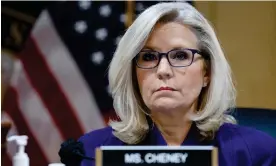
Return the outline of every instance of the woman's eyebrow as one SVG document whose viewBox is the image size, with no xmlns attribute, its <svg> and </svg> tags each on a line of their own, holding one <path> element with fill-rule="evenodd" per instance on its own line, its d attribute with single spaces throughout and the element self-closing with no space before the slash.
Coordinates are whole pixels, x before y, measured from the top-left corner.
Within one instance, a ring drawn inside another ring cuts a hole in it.
<svg viewBox="0 0 276 166">
<path fill-rule="evenodd" d="M 144 46 L 142 50 L 149 50 L 154 51 L 157 50 L 153 48 L 155 47 L 148 46 Z"/>
<path fill-rule="evenodd" d="M 149 46 L 145 46 L 141 49 L 144 50 L 153 51 L 157 51 L 159 50 L 155 47 Z M 174 46 L 169 50 L 183 49 L 190 48 L 185 46 L 183 45 L 184 46 L 177 45 L 179 46 Z"/>
</svg>

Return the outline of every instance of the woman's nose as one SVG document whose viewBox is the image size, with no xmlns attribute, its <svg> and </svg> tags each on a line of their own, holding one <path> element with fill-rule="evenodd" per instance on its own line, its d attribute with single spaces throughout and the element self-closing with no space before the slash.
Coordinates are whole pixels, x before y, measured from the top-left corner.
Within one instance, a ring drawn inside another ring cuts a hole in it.
<svg viewBox="0 0 276 166">
<path fill-rule="evenodd" d="M 172 77 L 173 75 L 172 67 L 171 66 L 167 59 L 168 58 L 163 57 L 160 61 L 160 62 L 157 68 L 157 75 L 159 79 L 168 79 Z"/>
</svg>

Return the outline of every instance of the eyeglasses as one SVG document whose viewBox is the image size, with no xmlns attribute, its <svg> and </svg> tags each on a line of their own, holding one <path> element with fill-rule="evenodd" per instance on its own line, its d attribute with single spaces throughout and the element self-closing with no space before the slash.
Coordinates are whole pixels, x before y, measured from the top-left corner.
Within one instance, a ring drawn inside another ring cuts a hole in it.
<svg viewBox="0 0 276 166">
<path fill-rule="evenodd" d="M 166 53 L 162 53 L 155 51 L 148 50 L 144 50 L 137 54 L 137 55 L 135 58 L 136 63 L 137 67 L 145 69 L 150 69 L 154 68 L 159 65 L 160 62 L 163 56 L 167 56 L 166 57 L 170 65 L 174 67 L 185 67 L 189 66 L 193 63 L 194 57 L 194 56 L 197 52 L 198 54 L 202 53 L 200 51 L 195 49 L 190 49 L 187 48 L 183 49 L 175 49 L 170 51 Z M 208 58 L 202 55 L 204 54 L 202 54 L 200 55 L 204 57 L 204 58 Z"/>
</svg>

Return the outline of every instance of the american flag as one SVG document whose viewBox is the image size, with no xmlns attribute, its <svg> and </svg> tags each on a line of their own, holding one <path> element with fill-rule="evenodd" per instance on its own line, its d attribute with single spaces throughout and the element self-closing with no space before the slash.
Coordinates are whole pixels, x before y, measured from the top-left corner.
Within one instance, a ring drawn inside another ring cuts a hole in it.
<svg viewBox="0 0 276 166">
<path fill-rule="evenodd" d="M 13 123 L 12 128 L 8 134 L 8 136 L 16 134 L 23 135 L 27 135 L 29 138 L 26 150 L 29 156 L 31 166 L 42 166 L 54 162 L 59 162 L 58 151 L 62 142 L 68 138 L 78 138 L 85 133 L 105 126 L 108 118 L 114 113 L 107 78 L 107 69 L 113 54 L 120 39 L 126 29 L 127 9 L 127 2 L 89 1 L 70 2 L 63 1 L 50 6 L 42 11 L 37 19 L 25 44 L 23 50 L 16 54 L 10 86 L 7 90 L 2 105 L 2 120 L 8 120 Z M 133 2 L 134 9 L 132 14 L 138 14 L 147 7 L 158 2 Z M 8 143 L 7 156 L 4 156 L 5 166 L 11 165 L 11 159 L 16 150 L 15 144 Z"/>
<path fill-rule="evenodd" d="M 127 2 L 89 1 L 61 1 L 50 6 L 42 11 L 36 21 L 26 42 L 22 51 L 14 56 L 18 57 L 14 60 L 13 71 L 9 87 L 6 92 L 2 104 L 2 120 L 9 120 L 13 125 L 7 136 L 16 134 L 23 135 L 27 135 L 29 138 L 26 150 L 29 156 L 31 166 L 45 166 L 53 162 L 60 162 L 58 152 L 61 143 L 68 138 L 72 138 L 76 139 L 85 133 L 105 126 L 107 121 L 114 113 L 112 99 L 110 95 L 107 77 L 107 69 L 117 45 L 126 29 L 127 9 Z M 157 1 L 137 2 L 133 2 L 133 16 L 137 15 L 147 7 L 157 3 Z M 16 151 L 15 144 L 8 143 L 7 151 L 7 155 L 3 156 L 4 166 L 11 166 L 11 160 Z"/>
</svg>

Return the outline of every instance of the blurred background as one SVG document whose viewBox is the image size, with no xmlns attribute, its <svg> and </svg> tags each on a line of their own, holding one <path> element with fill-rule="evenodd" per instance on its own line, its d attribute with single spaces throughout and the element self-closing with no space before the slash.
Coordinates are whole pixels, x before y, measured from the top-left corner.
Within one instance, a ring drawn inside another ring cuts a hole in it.
<svg viewBox="0 0 276 166">
<path fill-rule="evenodd" d="M 61 142 L 68 138 L 78 138 L 85 133 L 105 126 L 109 118 L 115 117 L 107 79 L 107 68 L 118 43 L 121 37 L 137 15 L 149 6 L 159 2 L 155 1 L 69 1 L 16 2 L 2 1 L 1 6 L 1 136 L 2 165 L 11 166 L 11 158 L 14 154 L 16 149 L 14 144 L 5 142 L 6 137 L 17 134 L 28 135 L 29 139 L 26 150 L 30 158 L 31 166 L 47 165 L 52 162 L 59 162 L 58 152 Z M 222 2 L 190 1 L 189 3 L 198 9 L 213 25 L 227 57 L 232 68 L 236 86 L 238 91 L 237 108 L 233 114 L 237 119 L 239 124 L 256 128 L 265 132 L 276 138 L 276 21 L 276 2 Z"/>
</svg>

